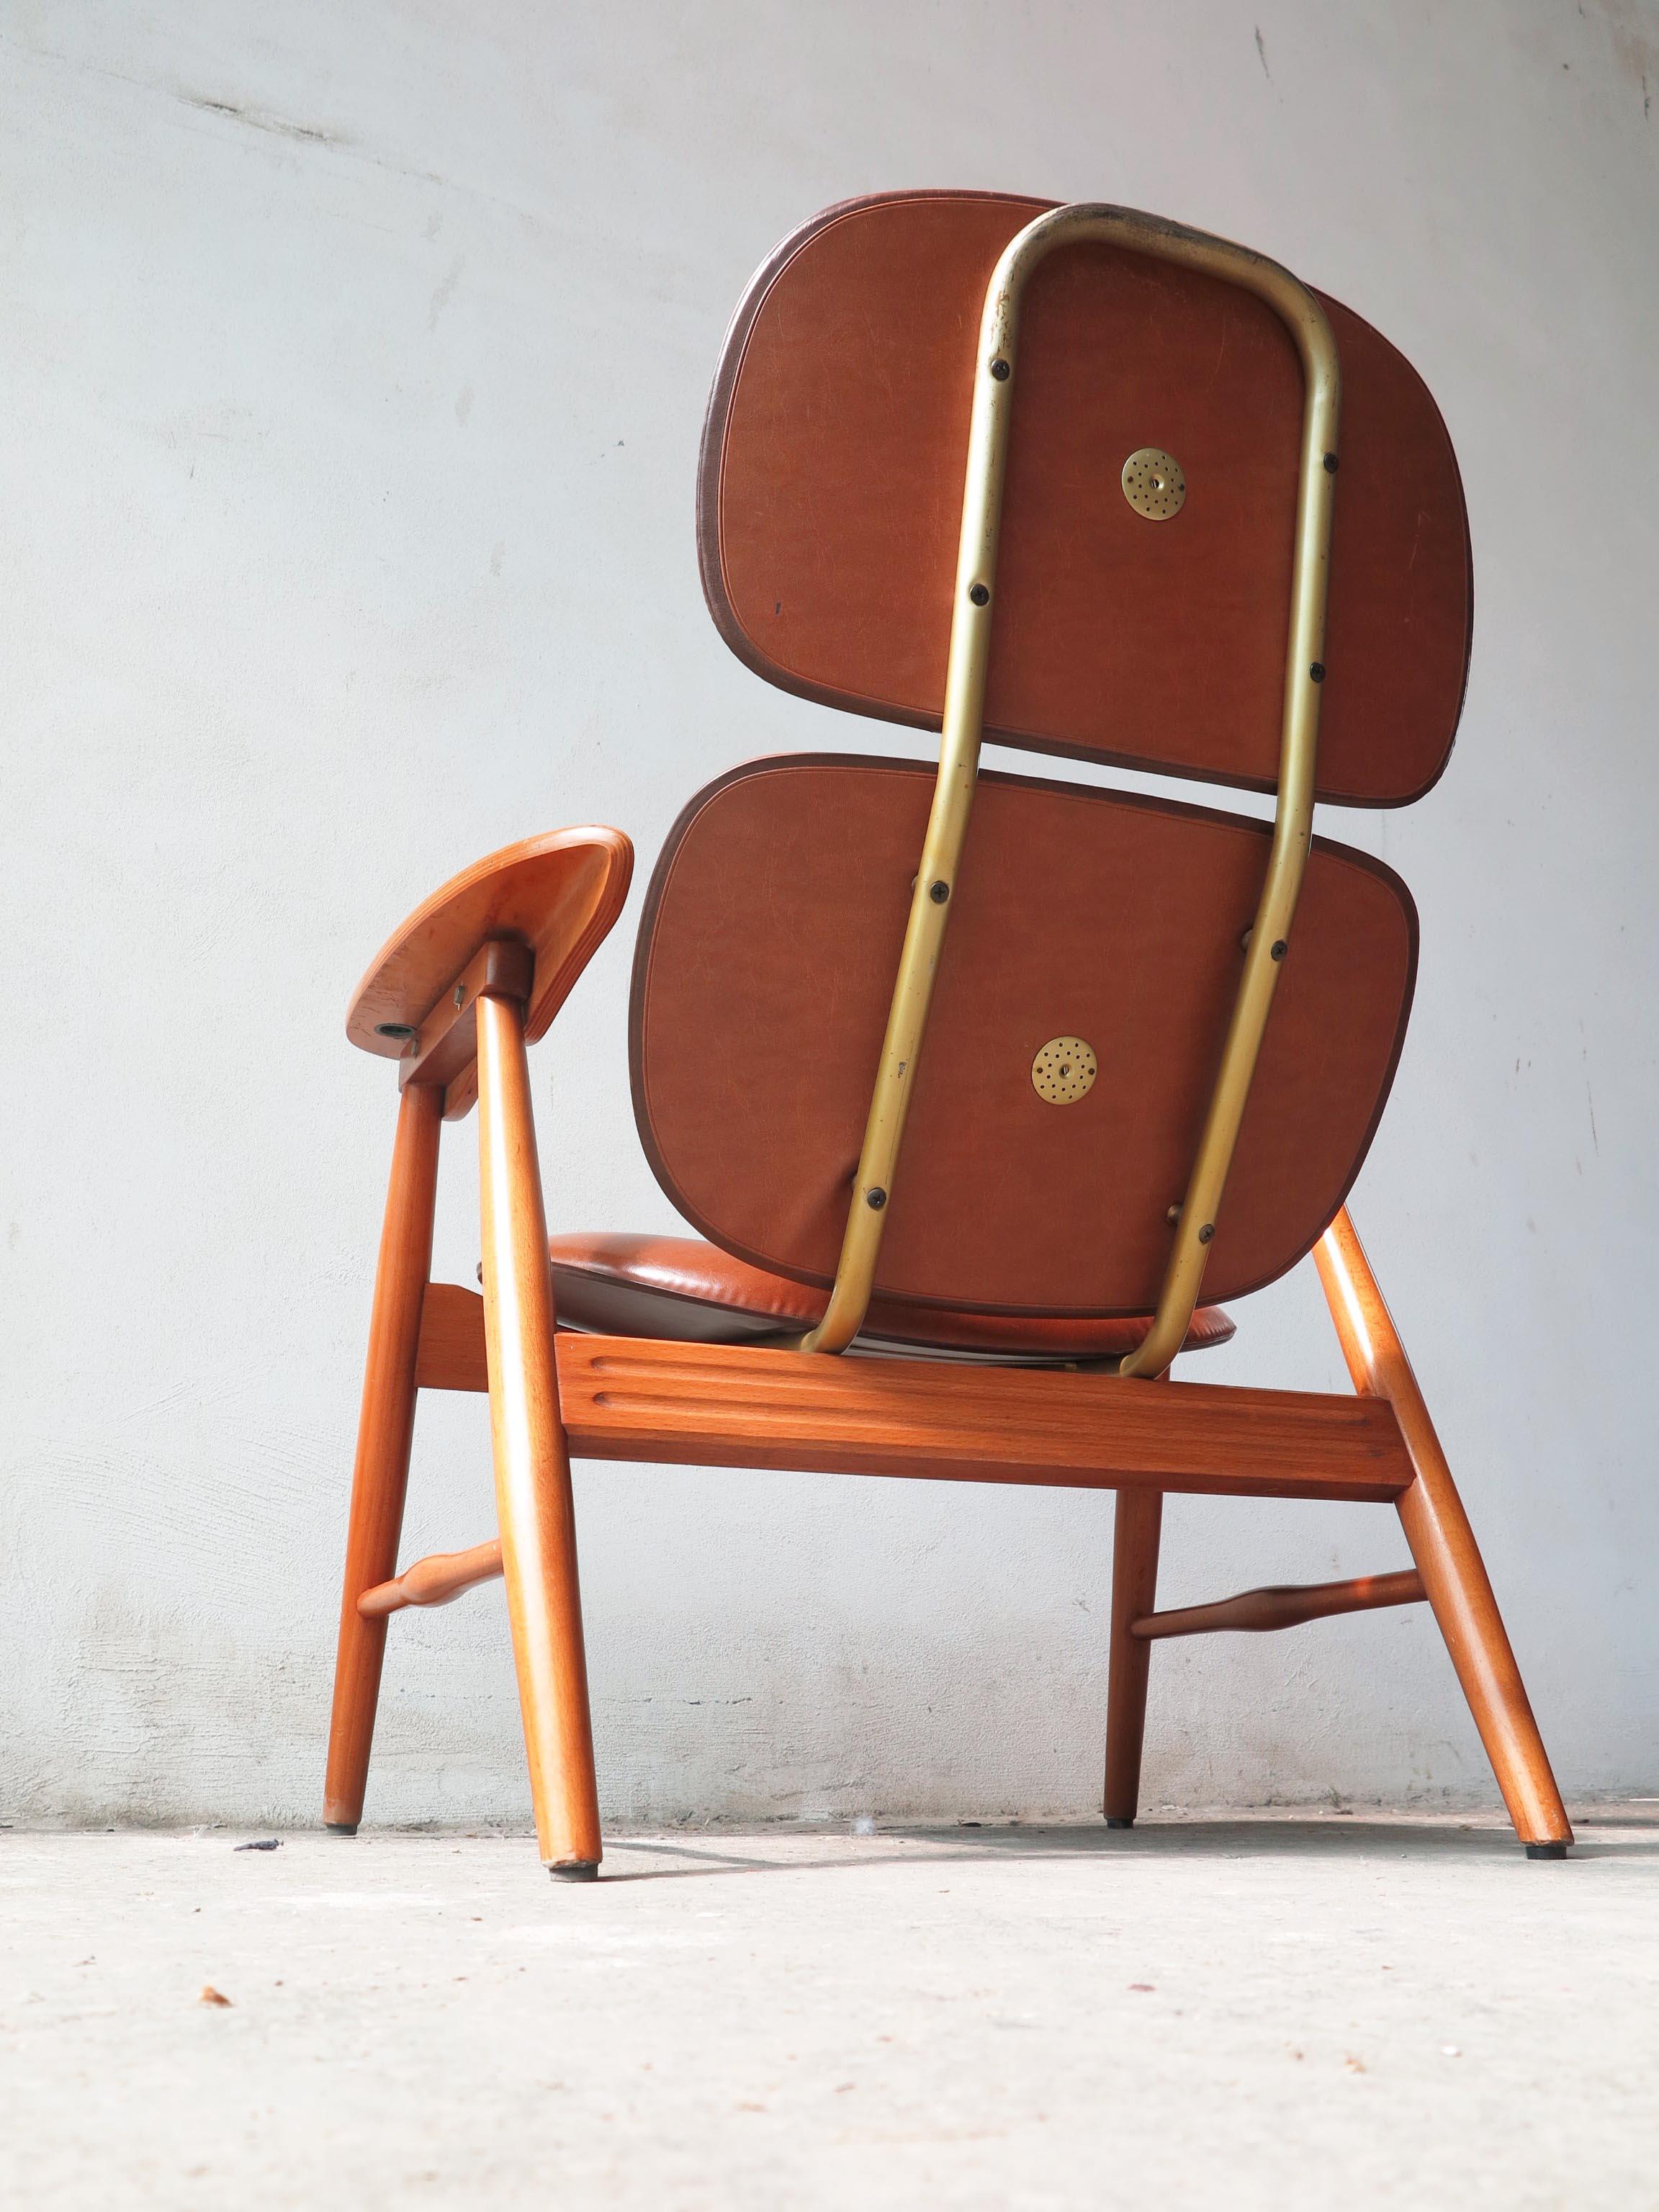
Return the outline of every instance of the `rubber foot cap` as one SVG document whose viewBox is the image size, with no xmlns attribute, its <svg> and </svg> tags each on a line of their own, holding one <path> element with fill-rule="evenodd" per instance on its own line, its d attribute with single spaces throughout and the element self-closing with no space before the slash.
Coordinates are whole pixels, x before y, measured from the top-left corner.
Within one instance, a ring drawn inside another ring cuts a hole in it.
<svg viewBox="0 0 1659 2212">
<path fill-rule="evenodd" d="M 1530 1860 L 1563 1860 L 1566 1857 L 1568 1846 L 1565 1842 L 1544 1842 L 1540 1843 L 1528 1843 L 1525 1846 L 1526 1856 Z"/>
<path fill-rule="evenodd" d="M 1133 1826 L 1133 1818 L 1109 1818 L 1106 1821 L 1106 1826 L 1110 1830 L 1127 1830 Z"/>
<path fill-rule="evenodd" d="M 599 1877 L 599 1865 L 597 1862 L 572 1862 L 549 1865 L 548 1871 L 554 1881 L 594 1881 Z"/>
<path fill-rule="evenodd" d="M 325 1823 L 327 1832 L 338 1835 L 355 1836 L 358 1832 L 357 1824 L 329 1823 Z"/>
</svg>

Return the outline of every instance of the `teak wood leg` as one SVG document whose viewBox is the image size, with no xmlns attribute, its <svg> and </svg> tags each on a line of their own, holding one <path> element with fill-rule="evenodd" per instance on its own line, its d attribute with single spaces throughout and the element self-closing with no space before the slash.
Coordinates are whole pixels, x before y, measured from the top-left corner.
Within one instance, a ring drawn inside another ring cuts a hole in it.
<svg viewBox="0 0 1659 2212">
<path fill-rule="evenodd" d="M 558 1398 L 551 1279 L 520 1004 L 485 992 L 477 1006 L 483 1297 L 493 1452 L 505 1581 L 540 1855 L 555 1875 L 581 1880 L 597 1875 L 601 1845 L 578 1580 L 574 1506 L 568 1449 Z"/>
<path fill-rule="evenodd" d="M 1533 1856 L 1559 1856 L 1573 1836 L 1474 1534 L 1416 1379 L 1346 1209 L 1328 1230 L 1315 1254 L 1323 1287 L 1356 1390 L 1389 1399 L 1395 1409 L 1415 1472 L 1415 1480 L 1397 1502 L 1401 1520 L 1425 1592 L 1447 1645 L 1516 1832 Z"/>
<path fill-rule="evenodd" d="M 331 1829 L 354 1832 L 362 1817 L 386 1634 L 386 1618 L 364 1618 L 357 1608 L 362 1593 L 395 1575 L 416 1401 L 416 1371 L 422 1305 L 430 1266 L 442 1098 L 436 1089 L 410 1085 L 402 1094 L 378 1261 L 354 1472 L 325 1787 L 325 1821 Z"/>
<path fill-rule="evenodd" d="M 1103 1812 L 1109 1827 L 1132 1826 L 1137 1813 L 1152 1644 L 1131 1634 L 1132 1623 L 1154 1610 L 1164 1495 L 1157 1491 L 1126 1488 L 1117 1492 L 1113 1559 Z"/>
</svg>

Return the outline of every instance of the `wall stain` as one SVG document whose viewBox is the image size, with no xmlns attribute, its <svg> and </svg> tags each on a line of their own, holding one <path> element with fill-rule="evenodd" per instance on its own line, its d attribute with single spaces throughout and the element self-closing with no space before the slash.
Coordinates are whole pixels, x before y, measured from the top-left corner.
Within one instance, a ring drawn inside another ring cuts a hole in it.
<svg viewBox="0 0 1659 2212">
<path fill-rule="evenodd" d="M 435 331 L 440 317 L 452 298 L 466 265 L 465 256 L 459 256 L 447 273 L 431 295 L 428 314 L 428 332 Z"/>
<path fill-rule="evenodd" d="M 349 146 L 353 143 L 343 135 L 288 120 L 256 108 L 179 89 L 174 94 L 180 101 L 202 112 L 226 116 L 258 130 L 287 138 L 327 146 Z"/>
</svg>

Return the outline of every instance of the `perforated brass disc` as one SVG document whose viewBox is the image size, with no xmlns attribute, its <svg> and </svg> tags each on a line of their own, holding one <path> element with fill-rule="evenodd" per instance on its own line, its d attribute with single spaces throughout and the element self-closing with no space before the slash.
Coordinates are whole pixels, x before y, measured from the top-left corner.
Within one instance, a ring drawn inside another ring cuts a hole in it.
<svg viewBox="0 0 1659 2212">
<path fill-rule="evenodd" d="M 1086 1094 L 1097 1079 L 1097 1063 L 1094 1051 L 1084 1040 L 1075 1036 L 1059 1036 L 1042 1046 L 1032 1062 L 1031 1080 L 1038 1095 L 1048 1103 L 1062 1105 L 1076 1102 Z"/>
<path fill-rule="evenodd" d="M 1122 467 L 1121 483 L 1126 500 L 1134 510 L 1147 519 L 1160 520 L 1172 518 L 1184 504 L 1186 489 L 1183 473 L 1173 457 L 1160 449 L 1146 447 L 1131 453 Z"/>
</svg>

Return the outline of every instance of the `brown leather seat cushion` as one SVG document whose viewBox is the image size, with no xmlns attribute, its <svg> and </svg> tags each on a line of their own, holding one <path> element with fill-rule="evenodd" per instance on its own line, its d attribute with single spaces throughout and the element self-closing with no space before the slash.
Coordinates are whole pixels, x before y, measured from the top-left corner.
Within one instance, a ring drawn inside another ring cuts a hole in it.
<svg viewBox="0 0 1659 2212">
<path fill-rule="evenodd" d="M 550 1240 L 559 1324 L 593 1333 L 705 1343 L 738 1343 L 812 1327 L 824 1312 L 828 1293 L 763 1272 L 699 1239 L 668 1236 L 590 1233 L 557 1235 Z M 856 1344 L 927 1356 L 1060 1363 L 1119 1358 L 1136 1347 L 1150 1325 L 1146 1318 L 1052 1319 L 957 1312 L 877 1297 Z M 1223 1343 L 1234 1334 L 1234 1324 L 1220 1309 L 1199 1309 L 1182 1348 L 1192 1352 Z"/>
</svg>

